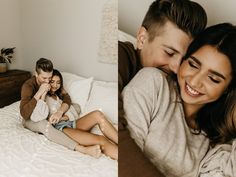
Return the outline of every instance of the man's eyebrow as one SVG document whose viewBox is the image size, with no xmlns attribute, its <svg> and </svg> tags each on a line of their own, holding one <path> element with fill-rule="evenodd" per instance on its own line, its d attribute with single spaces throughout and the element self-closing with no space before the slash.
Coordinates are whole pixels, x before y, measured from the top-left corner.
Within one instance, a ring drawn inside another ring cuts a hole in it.
<svg viewBox="0 0 236 177">
<path fill-rule="evenodd" d="M 164 44 L 163 46 L 172 50 L 177 53 L 180 53 L 178 50 L 170 46 Z"/>
<path fill-rule="evenodd" d="M 222 74 L 221 74 L 218 72 L 213 70 L 209 70 L 209 72 L 213 74 L 218 76 L 219 77 L 220 77 L 225 80 L 227 78 Z M 200 61 L 195 57 L 193 56 L 188 57 L 190 58 L 195 61 L 195 62 L 201 66 L 202 65 Z"/>
</svg>

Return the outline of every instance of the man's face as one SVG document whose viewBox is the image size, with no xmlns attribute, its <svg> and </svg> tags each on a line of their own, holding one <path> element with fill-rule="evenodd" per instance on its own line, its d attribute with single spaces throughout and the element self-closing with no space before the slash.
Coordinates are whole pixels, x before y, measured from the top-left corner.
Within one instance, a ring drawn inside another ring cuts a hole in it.
<svg viewBox="0 0 236 177">
<path fill-rule="evenodd" d="M 42 70 L 40 70 L 38 74 L 36 71 L 36 80 L 39 86 L 44 83 L 49 83 L 52 77 L 52 72 L 45 72 Z"/>
<path fill-rule="evenodd" d="M 182 59 L 186 52 L 189 45 L 192 40 L 192 39 L 188 34 L 181 30 L 171 22 L 167 21 L 163 27 L 159 27 L 157 36 L 150 42 L 149 39 L 149 35 L 145 28 L 141 27 L 137 37 L 138 41 L 137 42 L 137 48 L 141 50 L 140 51 L 141 63 L 143 67 L 155 67 L 159 68 L 168 73 L 172 72 L 177 73 L 178 70 Z"/>
</svg>

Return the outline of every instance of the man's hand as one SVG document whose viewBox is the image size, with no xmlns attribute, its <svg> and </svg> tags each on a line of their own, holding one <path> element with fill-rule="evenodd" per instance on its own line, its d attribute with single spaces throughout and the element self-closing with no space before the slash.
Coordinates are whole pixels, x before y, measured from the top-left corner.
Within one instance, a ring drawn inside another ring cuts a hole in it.
<svg viewBox="0 0 236 177">
<path fill-rule="evenodd" d="M 61 120 L 63 113 L 62 111 L 58 111 L 56 112 L 50 116 L 49 121 L 51 124 L 55 124 L 59 122 Z"/>
<path fill-rule="evenodd" d="M 40 99 L 42 95 L 46 95 L 46 94 L 50 89 L 51 88 L 50 84 L 46 83 L 44 83 L 40 85 L 39 89 L 35 95 L 36 96 L 34 96 L 36 100 L 39 100 Z"/>
</svg>

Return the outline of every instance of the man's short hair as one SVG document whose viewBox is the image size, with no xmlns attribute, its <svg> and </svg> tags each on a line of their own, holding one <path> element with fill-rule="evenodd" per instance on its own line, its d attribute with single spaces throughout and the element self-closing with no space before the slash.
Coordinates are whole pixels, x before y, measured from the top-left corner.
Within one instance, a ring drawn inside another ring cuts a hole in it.
<svg viewBox="0 0 236 177">
<path fill-rule="evenodd" d="M 53 66 L 52 62 L 48 59 L 44 58 L 40 58 L 36 63 L 36 71 L 39 75 L 41 71 L 41 70 L 45 72 L 52 72 L 53 70 Z"/>
<path fill-rule="evenodd" d="M 162 26 L 168 21 L 172 22 L 174 24 L 180 29 L 185 32 L 192 37 L 194 37 L 199 33 L 206 27 L 207 21 L 207 16 L 205 11 L 202 6 L 195 2 L 187 0 L 155 0 L 150 6 L 143 20 L 142 25 L 148 32 L 150 36 L 149 42 L 150 41 L 152 41 L 158 34 L 156 33 L 158 33 L 157 29 Z"/>
</svg>

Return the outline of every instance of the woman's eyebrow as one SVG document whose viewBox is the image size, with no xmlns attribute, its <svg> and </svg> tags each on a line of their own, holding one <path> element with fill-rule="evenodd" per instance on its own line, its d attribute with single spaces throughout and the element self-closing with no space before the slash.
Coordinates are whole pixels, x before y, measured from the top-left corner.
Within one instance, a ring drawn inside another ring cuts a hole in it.
<svg viewBox="0 0 236 177">
<path fill-rule="evenodd" d="M 193 56 L 188 57 L 190 58 L 195 61 L 195 62 L 201 66 L 202 65 L 200 61 L 195 57 Z"/>
<path fill-rule="evenodd" d="M 226 78 L 224 75 L 218 72 L 213 70 L 209 70 L 209 72 L 211 72 L 213 74 L 218 76 L 219 77 L 220 77 L 225 80 Z M 193 56 L 188 57 L 190 58 L 195 61 L 195 62 L 201 66 L 202 65 L 200 61 L 195 57 Z"/>
<path fill-rule="evenodd" d="M 225 80 L 226 80 L 225 76 L 221 74 L 220 73 L 213 70 L 210 70 L 211 73 L 220 77 Z"/>
</svg>

